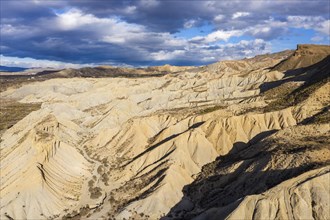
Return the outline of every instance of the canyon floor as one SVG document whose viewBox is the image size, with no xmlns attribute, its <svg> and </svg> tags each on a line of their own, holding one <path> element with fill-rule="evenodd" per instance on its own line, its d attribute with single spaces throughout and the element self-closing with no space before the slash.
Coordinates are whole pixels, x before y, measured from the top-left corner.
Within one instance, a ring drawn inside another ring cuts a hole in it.
<svg viewBox="0 0 330 220">
<path fill-rule="evenodd" d="M 168 66 L 133 69 L 106 66 L 90 68 L 45 71 L 31 75 L 0 75 L 1 91 L 0 129 L 1 139 L 0 158 L 1 164 L 0 219 L 199 219 L 330 219 L 330 46 L 312 45 L 298 45 L 297 50 L 257 56 L 253 58 L 233 61 L 223 61 L 200 67 L 180 67 Z"/>
</svg>

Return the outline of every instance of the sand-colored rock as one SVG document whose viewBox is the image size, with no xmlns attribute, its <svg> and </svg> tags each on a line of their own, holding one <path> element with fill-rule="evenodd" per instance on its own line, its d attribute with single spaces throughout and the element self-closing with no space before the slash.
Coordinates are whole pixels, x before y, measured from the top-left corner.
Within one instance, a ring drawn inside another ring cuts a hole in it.
<svg viewBox="0 0 330 220">
<path fill-rule="evenodd" d="M 297 50 L 286 60 L 285 60 L 277 65 L 276 65 L 274 69 L 281 71 L 292 70 L 307 67 L 319 62 L 326 58 L 330 54 L 330 50 L 329 46 L 323 45 L 311 45 L 305 44 L 303 45 L 299 45 L 297 46 Z"/>
<path fill-rule="evenodd" d="M 5 130 L 1 137 L 1 218 L 30 219 L 69 218 L 105 219 L 112 218 L 158 219 L 167 214 L 167 218 L 207 218 L 211 216 L 240 218 L 272 217 L 277 209 L 284 213 L 286 209 L 275 205 L 291 203 L 296 207 L 293 212 L 296 217 L 308 217 L 312 213 L 320 219 L 330 214 L 318 207 L 328 198 L 314 192 L 317 187 L 321 187 L 321 193 L 329 192 L 329 188 L 320 182 L 330 177 L 325 171 L 329 163 L 329 141 L 328 105 L 330 98 L 327 72 L 316 68 L 311 72 L 298 74 L 310 76 L 296 81 L 296 77 L 287 76 L 285 72 L 272 68 L 291 55 L 290 50 L 282 53 L 235 61 L 223 61 L 203 67 L 175 67 L 169 66 L 138 69 L 108 67 L 86 68 L 78 70 L 64 70 L 37 82 L 28 83 L 18 88 L 12 87 L 1 93 L 1 100 L 15 100 L 26 104 L 41 103 L 40 109 L 29 114 L 13 126 Z M 250 180 L 257 187 L 247 191 L 241 184 L 254 176 L 258 181 Z M 269 94 L 273 91 L 294 100 L 285 106 L 277 95 Z M 209 177 L 221 175 L 219 185 L 209 186 Z M 289 191 L 292 198 L 277 202 L 280 194 Z M 307 141 L 306 150 L 298 151 L 294 146 L 302 146 Z M 289 174 L 284 177 L 276 171 L 288 169 Z M 304 201 L 317 201 L 316 206 L 304 205 Z M 295 180 L 300 181 L 307 179 L 306 183 L 298 186 Z M 240 198 L 240 205 L 229 198 Z M 298 91 L 286 89 L 293 84 Z M 309 190 L 313 197 L 301 193 Z M 276 172 L 264 174 L 265 170 L 275 170 Z M 268 180 L 275 177 L 279 180 L 274 182 Z M 230 197 L 235 188 L 237 195 Z M 236 177 L 236 186 L 231 184 Z M 310 140 L 303 140 L 309 137 L 315 137 Z M 325 63 L 322 70 L 329 66 Z M 321 80 L 312 81 L 313 77 Z M 295 95 L 303 98 L 294 99 Z M 302 214 L 303 209 L 309 210 Z"/>
<path fill-rule="evenodd" d="M 260 195 L 253 195 L 245 197 L 242 201 L 237 202 L 238 205 L 225 219 L 327 219 L 330 214 L 329 201 L 329 184 L 330 180 L 329 167 L 325 167 L 307 172 L 299 176 L 284 182 Z M 195 220 L 208 219 L 218 219 L 224 217 L 231 207 L 226 207 L 222 208 L 213 208 L 194 218 Z"/>
</svg>

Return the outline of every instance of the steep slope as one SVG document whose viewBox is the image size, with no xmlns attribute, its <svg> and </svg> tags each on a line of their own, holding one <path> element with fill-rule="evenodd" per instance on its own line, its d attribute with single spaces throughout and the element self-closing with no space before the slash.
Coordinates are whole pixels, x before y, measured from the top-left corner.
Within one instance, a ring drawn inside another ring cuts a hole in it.
<svg viewBox="0 0 330 220">
<path fill-rule="evenodd" d="M 71 122 L 59 121 L 46 110 L 31 113 L 28 118 L 23 119 L 12 128 L 14 135 L 5 132 L 1 146 L 1 215 L 17 219 L 39 219 L 41 216 L 54 217 L 64 210 L 77 205 L 80 199 L 83 184 L 87 177 L 90 167 L 89 162 L 72 146 L 81 139 L 77 134 L 80 129 Z M 17 160 L 17 164 L 12 162 Z M 7 206 L 6 210 L 2 209 Z"/>
<path fill-rule="evenodd" d="M 216 161 L 205 166 L 197 178 L 194 183 L 184 189 L 185 196 L 181 204 L 172 210 L 170 216 L 180 219 L 190 219 L 194 217 L 198 219 L 209 219 L 211 215 L 215 219 L 224 218 L 233 219 L 240 218 L 257 219 L 262 216 L 268 219 L 299 218 L 308 218 L 308 215 L 303 216 L 306 212 L 310 212 L 316 207 L 321 207 L 323 211 L 317 214 L 321 216 L 328 216 L 329 205 L 327 202 L 323 203 L 328 195 L 327 188 L 329 177 L 330 154 L 329 143 L 329 136 L 330 128 L 329 124 L 313 125 L 297 126 L 284 129 L 254 144 L 250 144 L 242 150 L 227 154 L 226 156 L 220 157 Z M 315 195 L 313 195 L 314 202 L 305 204 L 309 211 L 304 211 L 305 213 L 299 213 L 300 204 L 306 203 L 306 198 L 295 194 L 295 188 L 299 186 L 299 182 L 305 182 L 301 179 L 309 179 L 309 175 L 302 177 L 296 177 L 310 170 L 315 170 L 321 167 L 328 172 L 324 172 L 323 182 L 315 180 L 313 181 L 323 186 L 322 191 L 315 191 Z M 282 193 L 288 193 L 282 204 L 283 197 L 276 193 L 284 188 L 289 188 Z M 286 203 L 290 203 L 291 207 L 289 212 Z M 258 199 L 255 198 L 260 198 L 262 204 L 257 204 Z M 270 207 L 264 211 L 262 207 Z M 293 179 L 287 182 L 282 182 L 289 179 Z M 261 196 L 249 196 L 256 194 Z M 270 188 L 277 186 L 274 190 Z M 282 208 L 284 204 L 287 208 Z M 290 216 L 293 211 L 294 216 Z"/>
<path fill-rule="evenodd" d="M 225 61 L 203 67 L 193 68 L 155 67 L 148 70 L 159 77 L 119 77 L 110 78 L 102 73 L 113 73 L 112 67 L 87 68 L 80 70 L 64 70 L 64 76 L 9 89 L 1 93 L 1 100 L 15 100 L 23 103 L 41 105 L 40 109 L 31 113 L 4 132 L 1 138 L 1 180 L 1 219 L 12 218 L 46 219 L 50 218 L 97 219 L 157 219 L 169 212 L 173 206 L 179 203 L 168 215 L 177 218 L 203 217 L 209 213 L 223 213 L 222 208 L 236 204 L 238 214 L 233 215 L 235 219 L 241 212 L 233 199 L 268 191 L 285 181 L 302 175 L 309 170 L 322 169 L 328 164 L 329 152 L 328 105 L 330 101 L 328 75 L 329 63 L 324 60 L 305 69 L 296 76 L 271 69 L 290 55 L 290 51 L 236 61 Z M 219 185 L 209 184 L 209 178 L 218 178 L 220 173 Z M 226 198 L 224 205 L 219 205 L 219 194 Z M 296 86 L 287 91 L 286 82 Z M 328 216 L 326 212 L 318 211 L 320 216 Z M 203 194 L 199 192 L 205 182 L 205 190 Z M 306 146 L 301 146 L 307 141 L 303 138 L 311 138 Z M 244 184 L 256 186 L 247 190 Z M 289 188 L 295 187 L 294 183 L 284 185 Z M 268 179 L 280 177 L 276 183 Z M 272 88 L 265 91 L 264 87 L 270 84 Z M 282 98 L 272 93 L 282 94 L 287 98 Z M 283 104 L 285 99 L 294 101 Z M 14 160 L 23 162 L 17 166 Z M 287 168 L 288 172 L 278 172 Z M 235 188 L 239 189 L 234 197 Z M 181 200 L 184 195 L 183 209 Z M 252 206 L 251 211 L 259 208 Z M 136 74 L 132 68 L 130 74 Z M 172 72 L 163 74 L 163 70 Z M 236 185 L 229 184 L 235 180 Z M 26 183 L 25 179 L 33 180 Z M 306 75 L 314 77 L 300 77 Z"/>
<path fill-rule="evenodd" d="M 240 198 L 237 202 L 222 208 L 211 208 L 193 219 L 222 219 L 225 215 L 227 219 L 327 219 L 330 214 L 329 211 L 329 183 L 330 179 L 329 170 L 329 166 L 322 168 L 316 169 L 302 174 L 289 180 L 283 182 L 277 186 L 261 194 L 252 195 L 245 197 L 242 201 Z"/>
</svg>

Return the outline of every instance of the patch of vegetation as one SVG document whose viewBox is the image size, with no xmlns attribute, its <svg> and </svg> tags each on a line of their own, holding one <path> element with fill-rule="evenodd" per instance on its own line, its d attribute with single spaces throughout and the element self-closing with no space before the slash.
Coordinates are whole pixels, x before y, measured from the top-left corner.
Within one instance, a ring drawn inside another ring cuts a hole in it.
<svg viewBox="0 0 330 220">
<path fill-rule="evenodd" d="M 300 86 L 299 83 L 291 82 L 286 82 L 288 83 L 283 83 L 283 84 L 274 88 L 270 89 L 263 93 L 264 98 L 267 100 L 283 97 L 284 97 L 291 93 Z"/>
<path fill-rule="evenodd" d="M 98 174 L 102 175 L 104 173 L 104 169 L 103 165 L 100 165 L 97 169 Z"/>
<path fill-rule="evenodd" d="M 99 187 L 90 187 L 89 189 L 90 195 L 91 193 L 90 198 L 92 199 L 96 199 L 100 197 L 101 195 L 102 197 L 102 189 Z"/>
<path fill-rule="evenodd" d="M 1 100 L 0 107 L 0 133 L 5 131 L 6 130 L 11 127 L 26 116 L 31 112 L 40 109 L 41 104 L 39 103 L 20 103 L 16 101 L 10 100 Z"/>
<path fill-rule="evenodd" d="M 96 199 L 100 197 L 101 195 L 102 197 L 102 189 L 99 187 L 94 187 L 94 180 L 90 180 L 88 183 L 89 189 L 90 195 L 91 193 L 90 198 L 92 199 Z"/>
<path fill-rule="evenodd" d="M 79 212 L 75 210 L 71 213 L 69 213 L 63 216 L 62 219 L 65 220 L 70 219 L 72 220 L 81 219 L 82 216 L 86 216 L 86 215 L 90 214 L 91 209 L 88 204 L 87 205 L 80 208 L 79 211 Z M 60 216 L 57 216 L 53 219 L 56 219 Z M 65 210 L 63 210 L 67 212 L 69 210 L 67 209 Z"/>
<path fill-rule="evenodd" d="M 265 112 L 265 107 L 250 107 L 252 108 L 247 108 L 240 111 L 241 112 L 236 113 L 236 115 L 242 115 L 246 114 L 250 112 L 257 113 L 265 113 L 266 111 Z"/>
<path fill-rule="evenodd" d="M 330 76 L 328 76 L 315 82 L 307 82 L 303 85 L 299 87 L 287 95 L 280 97 L 274 101 L 270 103 L 264 108 L 264 112 L 274 111 L 283 109 L 292 106 L 296 105 L 300 103 L 305 100 L 319 88 L 324 85 L 330 80 Z"/>
<path fill-rule="evenodd" d="M 316 116 L 315 117 L 313 120 L 314 123 L 322 124 L 325 123 L 329 123 L 330 121 L 330 112 L 329 110 Z"/>
<path fill-rule="evenodd" d="M 18 88 L 24 85 L 29 83 L 38 81 L 38 80 L 32 77 L 28 76 L 10 76 L 4 77 L 6 76 L 0 76 L 0 92 L 6 91 L 9 88 Z"/>
<path fill-rule="evenodd" d="M 161 183 L 165 176 L 165 173 L 167 169 L 166 165 L 168 161 L 165 161 L 154 168 L 148 172 L 138 177 L 133 178 L 128 181 L 120 187 L 110 192 L 108 197 L 108 201 L 112 205 L 112 209 L 114 214 L 120 212 L 131 203 L 138 200 L 141 200 L 147 197 L 160 186 Z M 148 216 L 144 215 L 144 219 L 148 219 Z"/>
<path fill-rule="evenodd" d="M 330 55 L 328 57 L 317 63 L 311 66 L 305 68 L 301 68 L 294 70 L 286 71 L 287 78 L 276 84 L 276 88 L 271 89 L 263 93 L 265 98 L 276 98 L 278 99 L 270 103 L 264 110 L 265 112 L 272 111 L 280 110 L 300 103 L 305 100 L 309 97 L 319 88 L 329 82 L 330 78 Z M 301 86 L 292 90 L 291 85 L 294 87 L 294 81 L 305 81 L 305 83 Z"/>
<path fill-rule="evenodd" d="M 320 112 L 311 117 L 306 119 L 303 122 L 302 120 L 302 124 L 313 124 L 311 123 L 322 124 L 329 123 L 330 121 L 330 106 L 326 107 Z"/>
<path fill-rule="evenodd" d="M 227 107 L 225 106 L 221 105 L 217 105 L 215 106 L 204 108 L 198 111 L 198 112 L 196 113 L 200 115 L 205 114 L 216 111 L 221 109 L 225 109 Z"/>
</svg>

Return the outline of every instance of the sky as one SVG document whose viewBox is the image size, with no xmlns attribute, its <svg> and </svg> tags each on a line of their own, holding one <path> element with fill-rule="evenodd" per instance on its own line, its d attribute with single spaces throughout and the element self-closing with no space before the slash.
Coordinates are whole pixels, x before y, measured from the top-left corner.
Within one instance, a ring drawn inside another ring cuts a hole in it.
<svg viewBox="0 0 330 220">
<path fill-rule="evenodd" d="M 104 65 L 141 67 L 167 64 L 176 65 L 204 65 L 222 60 L 240 59 L 261 54 L 276 52 L 288 49 L 295 49 L 297 44 L 330 44 L 330 4 L 328 0 L 221 0 L 214 1 L 188 0 L 134 0 L 128 1 L 118 0 L 114 1 L 104 0 L 73 0 L 69 1 L 53 0 L 0 0 L 1 24 L 0 64 L 7 66 L 34 67 L 47 67 L 60 68 Z"/>
</svg>

